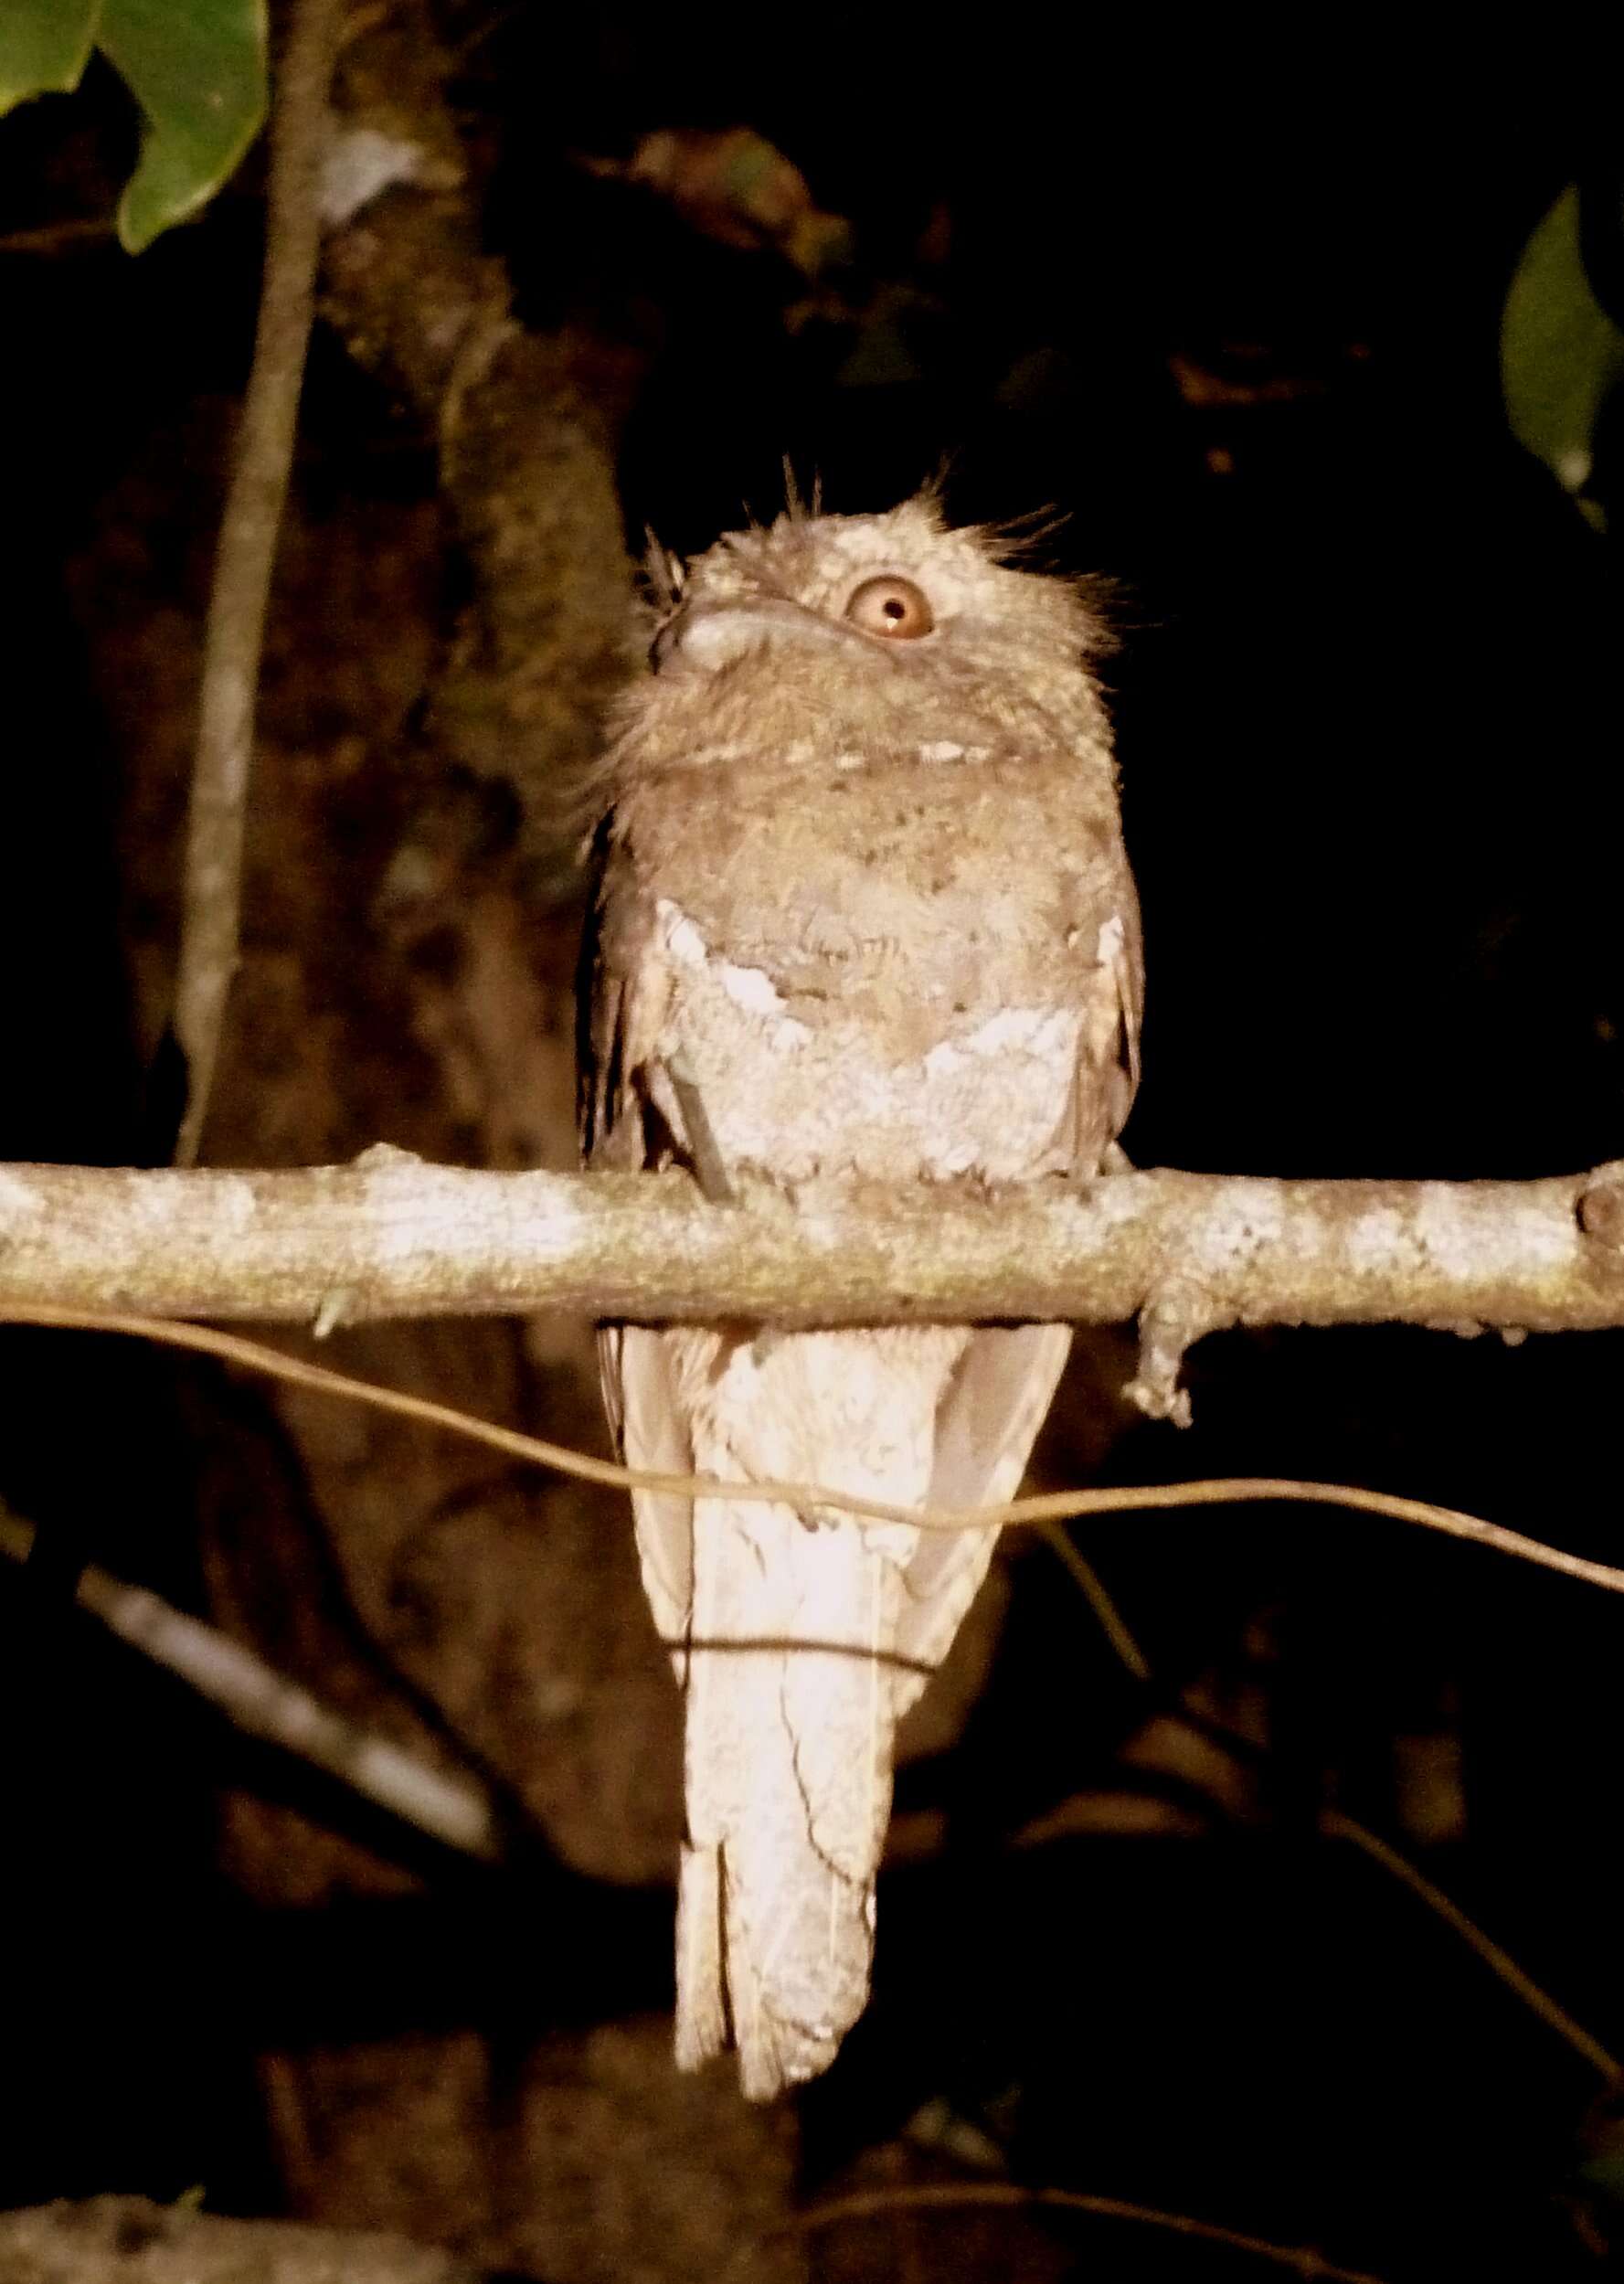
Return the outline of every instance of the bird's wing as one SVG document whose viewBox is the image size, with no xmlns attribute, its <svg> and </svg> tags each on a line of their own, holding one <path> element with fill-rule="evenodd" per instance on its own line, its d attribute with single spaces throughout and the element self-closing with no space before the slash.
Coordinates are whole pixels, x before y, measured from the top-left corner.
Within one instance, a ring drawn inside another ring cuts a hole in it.
<svg viewBox="0 0 1624 2284">
<path fill-rule="evenodd" d="M 662 983 L 645 904 L 621 868 L 607 819 L 595 842 L 593 891 L 578 983 L 578 1110 L 584 1158 L 589 1164 L 639 1170 L 664 1154 L 665 1133 L 653 1141 L 641 1066 L 651 1001 L 659 1002 Z M 687 1474 L 693 1471 L 692 1444 L 674 1386 L 668 1347 L 657 1331 L 616 1323 L 600 1328 L 599 1354 L 605 1404 L 617 1450 L 625 1465 L 652 1472 Z M 661 1638 L 671 1647 L 679 1681 L 685 1679 L 685 1642 L 693 1597 L 692 1519 L 687 1501 L 641 1490 L 632 1493 L 643 1583 Z"/>
<path fill-rule="evenodd" d="M 677 1399 L 669 1345 L 661 1333 L 647 1327 L 619 1325 L 600 1330 L 600 1361 L 606 1402 L 623 1465 L 650 1472 L 685 1475 L 694 1472 L 694 1454 L 684 1411 Z M 692 1508 L 688 1500 L 641 1489 L 632 1493 L 642 1582 L 659 1634 L 670 1651 L 679 1684 L 686 1680 L 686 1650 L 694 1588 Z"/>
<path fill-rule="evenodd" d="M 1014 1494 L 1063 1369 L 1071 1343 L 1071 1328 L 1062 1323 L 983 1328 L 972 1332 L 938 1414 L 935 1463 L 929 1491 L 929 1503 L 965 1508 L 1004 1502 Z M 910 1664 L 897 1667 L 895 1687 L 898 1717 L 917 1700 L 930 1670 L 942 1660 L 988 1568 L 999 1534 L 996 1526 L 982 1530 L 925 1530 L 903 1577 L 897 1650 Z"/>
<path fill-rule="evenodd" d="M 935 1462 L 929 1496 L 932 1505 L 964 1507 L 1001 1503 L 1014 1496 L 1067 1361 L 1073 1333 L 1066 1323 L 976 1328 L 955 1369 L 938 1414 Z M 1080 993 L 1084 1013 L 1075 1084 L 1074 1171 L 1092 1175 L 1126 1117 L 1139 1077 L 1138 1044 L 1142 972 L 1137 906 L 1130 882 L 1123 878 L 1119 925 L 1101 930 L 1098 964 L 1083 972 Z M 999 1531 L 926 1531 L 905 1575 L 897 1648 L 904 1656 L 931 1668 L 943 1658 L 988 1568 Z M 925 1684 L 918 1672 L 899 1668 L 897 1684 L 898 1716 L 914 1702 Z"/>
<path fill-rule="evenodd" d="M 597 830 L 591 857 L 591 891 L 577 975 L 577 1115 L 583 1163 L 591 1167 L 636 1167 L 645 1161 L 640 1098 L 628 1060 L 637 982 L 636 967 L 627 963 L 628 913 L 623 866 L 612 836 L 612 814 Z"/>
</svg>

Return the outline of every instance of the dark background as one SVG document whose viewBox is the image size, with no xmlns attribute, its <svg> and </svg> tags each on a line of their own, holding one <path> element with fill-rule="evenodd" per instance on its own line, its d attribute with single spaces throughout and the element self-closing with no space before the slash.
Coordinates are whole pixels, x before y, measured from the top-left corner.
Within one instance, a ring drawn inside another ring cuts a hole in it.
<svg viewBox="0 0 1624 2284">
<path fill-rule="evenodd" d="M 837 511 L 887 505 L 941 468 L 956 517 L 1058 511 L 1046 558 L 1117 582 L 1111 685 L 1150 962 L 1143 1089 L 1125 1142 L 1137 1162 L 1271 1174 L 1523 1176 L 1623 1156 L 1616 558 L 1506 430 L 1496 367 L 1500 306 L 1523 241 L 1565 181 L 1585 183 L 1597 292 L 1617 292 L 1618 133 L 1580 94 L 1506 65 L 1489 98 L 1417 87 L 1390 57 L 1185 55 L 1055 51 L 1034 20 L 963 48 L 942 19 L 823 18 L 791 51 L 733 27 L 581 18 L 451 10 L 460 119 L 523 322 L 595 329 L 635 371 L 618 459 L 627 535 L 686 550 L 782 500 L 784 460 Z M 937 2098 L 990 2139 L 1012 2175 L 1205 2215 L 1398 2278 L 1580 2275 L 1607 2261 L 1595 2075 L 1377 1866 L 1316 1831 L 1329 1801 L 1404 1844 L 1605 2043 L 1624 2041 L 1618 1949 L 1616 1605 L 1592 1591 L 1350 1514 L 1242 1509 L 1097 1523 L 1084 1542 L 1157 1669 L 1149 1696 L 1116 1667 L 1035 1549 L 1014 1557 L 1014 1600 L 994 1676 L 956 1753 L 904 1773 L 898 1807 L 944 1810 L 950 1840 L 883 1889 L 876 2002 L 833 2077 L 802 2102 L 801 2185 L 819 2188 Z M 259 1758 L 65 1609 L 61 1578 L 118 1517 L 116 1567 L 195 1605 L 205 1591 L 191 1524 L 199 1383 L 146 1354 L 5 1335 L 4 1490 L 59 1552 L 0 1588 L 10 1632 L 5 1974 L 20 2121 L 0 2136 L 5 2203 L 121 2186 L 272 2210 L 288 2197 L 252 2073 L 262 2045 L 406 2018 L 525 2025 L 525 1891 L 422 1864 L 397 1949 L 355 1945 L 341 1915 L 271 1941 L 215 1866 L 215 1786 L 279 1790 L 320 1822 L 353 1814 Z M 0 1154 L 115 1163 L 140 1157 L 152 1125 L 121 915 L 144 892 L 121 781 L 143 738 L 94 649 L 154 577 L 196 618 L 229 412 L 250 345 L 260 189 L 255 164 L 207 217 L 133 262 L 109 244 L 1 253 L 8 749 L 0 889 L 11 1012 L 0 1090 Z M 1054 1480 L 1258 1472 L 1347 1480 L 1438 1500 L 1616 1561 L 1617 1335 L 1502 1344 L 1400 1330 L 1225 1336 L 1193 1357 L 1191 1431 L 1088 1420 L 1117 1352 L 1099 1346 L 1046 1450 Z M 578 162 L 627 156 L 647 131 L 748 124 L 851 228 L 851 259 L 812 287 L 775 250 L 726 245 L 667 201 Z M 431 442 L 320 333 L 303 419 L 298 511 L 320 528 L 434 494 Z M 130 139 L 116 88 L 0 126 L 0 237 L 107 206 Z M 1125 1776 L 1116 1748 L 1196 1683 L 1205 1706 L 1261 1703 L 1266 1734 L 1226 1812 L 1190 1775 Z M 575 1971 L 603 2011 L 662 2003 L 653 1930 L 581 1907 Z M 1009 1839 L 1065 1801 L 1136 1786 L 1194 1817 L 1191 1837 Z M 1247 2274 L 1227 2254 L 1080 2224 L 1076 2275 Z M 1451 1807 L 1431 1829 L 1406 1792 L 1402 1739 L 1445 1769 Z"/>
</svg>

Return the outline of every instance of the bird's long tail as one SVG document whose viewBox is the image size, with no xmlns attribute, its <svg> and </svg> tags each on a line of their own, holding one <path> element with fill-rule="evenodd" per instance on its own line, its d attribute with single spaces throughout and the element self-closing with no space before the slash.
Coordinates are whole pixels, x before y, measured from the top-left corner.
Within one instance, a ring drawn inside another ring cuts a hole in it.
<svg viewBox="0 0 1624 2284">
<path fill-rule="evenodd" d="M 875 1881 L 889 1811 L 897 1673 L 894 1653 L 905 1532 L 830 1518 L 809 1524 L 786 1506 L 698 1502 L 695 1527 L 695 1576 L 685 1735 L 688 1834 L 679 1883 L 677 2060 L 690 2067 L 735 2041 L 746 2096 L 762 2099 L 825 2068 L 866 2000 L 873 1943 Z"/>
</svg>

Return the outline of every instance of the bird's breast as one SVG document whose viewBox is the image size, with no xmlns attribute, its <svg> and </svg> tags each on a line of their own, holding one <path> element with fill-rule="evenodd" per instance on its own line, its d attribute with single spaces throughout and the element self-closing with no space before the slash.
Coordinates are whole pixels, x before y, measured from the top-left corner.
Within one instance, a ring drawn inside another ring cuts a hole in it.
<svg viewBox="0 0 1624 2284">
<path fill-rule="evenodd" d="M 977 1175 L 1002 1181 L 1068 1169 L 1074 1158 L 1076 1085 L 1116 995 L 1110 971 L 1130 894 L 1105 769 L 1102 789 L 1076 765 L 986 757 L 782 777 L 766 785 L 741 770 L 688 785 L 680 814 L 632 821 L 664 984 L 663 1042 L 699 1089 L 723 1158 L 791 1181 L 847 1172 L 880 1179 Z"/>
</svg>

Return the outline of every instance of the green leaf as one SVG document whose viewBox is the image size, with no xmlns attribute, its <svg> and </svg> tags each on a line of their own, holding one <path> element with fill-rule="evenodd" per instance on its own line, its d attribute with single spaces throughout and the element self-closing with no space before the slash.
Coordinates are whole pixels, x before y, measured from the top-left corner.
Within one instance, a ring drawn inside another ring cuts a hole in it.
<svg viewBox="0 0 1624 2284">
<path fill-rule="evenodd" d="M 118 221 L 120 239 L 130 252 L 140 252 L 164 229 L 198 210 L 233 171 L 263 121 L 266 105 L 266 19 L 264 0 L 104 0 L 96 40 L 134 92 L 146 119 L 139 165 L 121 200 Z"/>
<path fill-rule="evenodd" d="M 1572 184 L 1564 190 L 1529 238 L 1508 292 L 1502 320 L 1501 361 L 1502 389 L 1510 425 L 1520 441 L 1547 465 L 1581 510 L 1599 528 L 1605 520 L 1598 502 L 1582 496 L 1592 472 L 1596 425 L 1602 405 L 1624 375 L 1624 336 L 1597 303 L 1585 271 L 1580 248 L 1578 189 Z"/>
<path fill-rule="evenodd" d="M 0 117 L 20 102 L 40 93 L 69 91 L 77 86 L 90 51 L 101 10 L 101 0 L 5 0 L 0 12 Z"/>
</svg>

